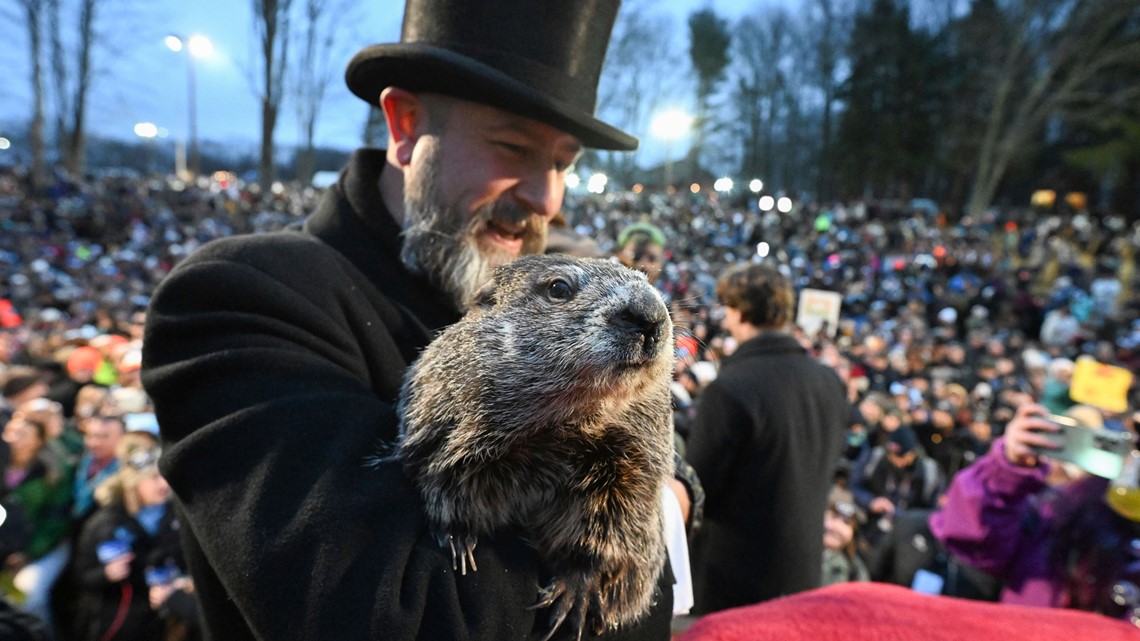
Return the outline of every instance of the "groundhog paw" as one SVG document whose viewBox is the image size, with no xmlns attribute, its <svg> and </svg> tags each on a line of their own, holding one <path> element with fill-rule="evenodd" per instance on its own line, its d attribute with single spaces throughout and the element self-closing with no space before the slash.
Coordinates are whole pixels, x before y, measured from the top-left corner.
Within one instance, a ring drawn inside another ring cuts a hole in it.
<svg viewBox="0 0 1140 641">
<path fill-rule="evenodd" d="M 530 609 L 550 608 L 549 631 L 542 641 L 549 641 L 564 623 L 577 630 L 576 638 L 581 640 L 586 629 L 596 636 L 601 635 L 606 628 L 606 617 L 597 586 L 593 586 L 586 576 L 580 575 L 573 579 L 555 578 L 547 587 L 539 589 L 539 599 Z"/>
<path fill-rule="evenodd" d="M 474 557 L 474 550 L 477 544 L 477 535 L 469 534 L 445 534 L 437 535 L 438 542 L 445 550 L 449 549 L 451 554 L 453 570 L 458 571 L 465 576 L 469 565 L 472 572 L 477 571 L 477 567 Z"/>
</svg>

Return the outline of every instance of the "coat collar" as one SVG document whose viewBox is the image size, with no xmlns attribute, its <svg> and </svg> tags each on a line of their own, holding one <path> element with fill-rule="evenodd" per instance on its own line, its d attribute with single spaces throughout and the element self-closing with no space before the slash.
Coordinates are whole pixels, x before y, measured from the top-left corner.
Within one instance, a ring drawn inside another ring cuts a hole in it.
<svg viewBox="0 0 1140 641">
<path fill-rule="evenodd" d="M 429 335 L 457 321 L 463 315 L 447 294 L 438 289 L 425 278 L 409 272 L 400 259 L 402 243 L 402 229 L 384 206 L 379 187 L 380 175 L 386 165 L 385 150 L 364 148 L 353 153 L 335 185 L 325 194 L 317 209 L 304 224 L 305 230 L 340 252 L 377 287 L 380 292 L 405 308 L 424 325 Z"/>
<path fill-rule="evenodd" d="M 740 344 L 732 355 L 726 358 L 726 364 L 753 357 L 782 354 L 806 354 L 806 351 L 792 335 L 781 332 L 764 332 Z"/>
</svg>

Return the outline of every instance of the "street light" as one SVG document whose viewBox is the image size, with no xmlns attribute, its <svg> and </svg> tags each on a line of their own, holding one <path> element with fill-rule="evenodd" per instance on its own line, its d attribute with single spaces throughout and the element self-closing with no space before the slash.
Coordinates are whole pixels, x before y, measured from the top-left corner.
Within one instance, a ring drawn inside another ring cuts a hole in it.
<svg viewBox="0 0 1140 641">
<path fill-rule="evenodd" d="M 672 185 L 673 177 L 673 161 L 671 153 L 671 144 L 673 140 L 681 137 L 687 133 L 692 125 L 693 117 L 682 111 L 674 109 L 660 113 L 651 124 L 651 134 L 665 141 L 665 183 L 666 189 Z"/>
<path fill-rule="evenodd" d="M 190 159 L 188 168 L 184 157 L 180 157 L 177 161 L 176 173 L 183 173 L 188 169 L 191 176 L 196 176 L 200 169 L 200 163 L 197 134 L 196 99 L 195 59 L 209 57 L 213 51 L 213 46 L 210 40 L 204 36 L 194 35 L 187 38 L 173 34 L 167 36 L 164 40 L 165 45 L 172 51 L 178 53 L 185 51 L 188 64 L 188 108 L 189 130 L 188 134 Z"/>
<path fill-rule="evenodd" d="M 763 182 L 759 179 L 752 179 L 749 184 L 750 190 L 754 193 L 758 193 L 762 190 L 763 186 Z"/>
</svg>

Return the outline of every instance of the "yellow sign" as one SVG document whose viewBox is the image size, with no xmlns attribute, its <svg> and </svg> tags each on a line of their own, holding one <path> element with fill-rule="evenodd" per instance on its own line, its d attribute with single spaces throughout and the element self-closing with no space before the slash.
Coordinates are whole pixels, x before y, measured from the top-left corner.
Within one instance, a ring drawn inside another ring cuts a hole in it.
<svg viewBox="0 0 1140 641">
<path fill-rule="evenodd" d="M 1132 373 L 1126 369 L 1101 363 L 1088 356 L 1082 356 L 1076 360 L 1070 387 L 1070 396 L 1075 402 L 1091 405 L 1113 413 L 1120 413 L 1127 410 L 1127 394 L 1132 381 Z"/>
</svg>

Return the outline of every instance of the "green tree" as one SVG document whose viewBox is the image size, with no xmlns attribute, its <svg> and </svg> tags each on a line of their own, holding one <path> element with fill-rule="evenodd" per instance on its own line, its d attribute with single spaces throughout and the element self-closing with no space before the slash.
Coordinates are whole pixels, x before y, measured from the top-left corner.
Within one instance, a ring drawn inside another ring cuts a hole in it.
<svg viewBox="0 0 1140 641">
<path fill-rule="evenodd" d="M 689 159 L 692 174 L 697 176 L 706 136 L 710 128 L 710 116 L 713 110 L 711 102 L 718 85 L 724 78 L 729 59 L 730 34 L 727 21 L 719 16 L 709 7 L 692 13 L 688 19 L 690 35 L 690 58 L 697 76 L 697 89 L 696 93 L 697 111 L 694 123 L 694 137 Z"/>
<path fill-rule="evenodd" d="M 851 74 L 840 91 L 847 105 L 840 121 L 836 150 L 838 171 L 847 193 L 903 198 L 911 196 L 916 183 L 923 178 L 934 158 L 935 118 L 940 100 L 936 78 L 940 65 L 933 38 L 928 34 L 910 30 L 908 7 L 893 0 L 876 0 L 869 12 L 856 17 L 850 45 Z"/>
</svg>

